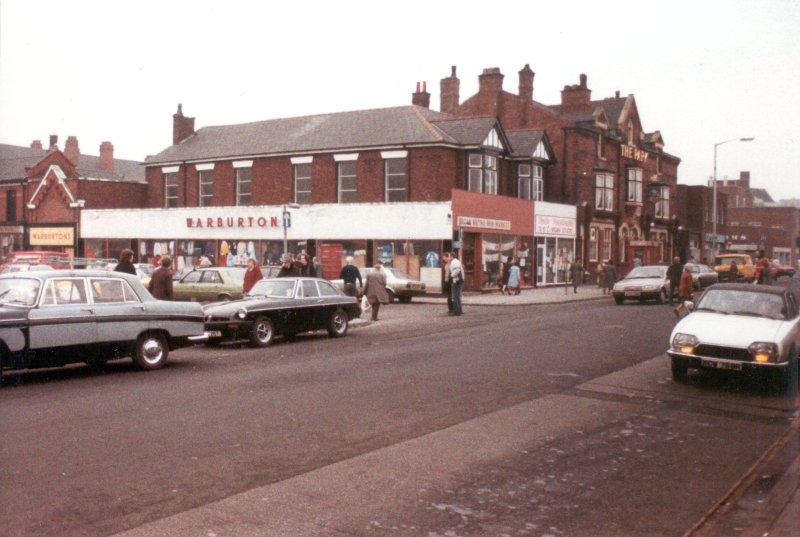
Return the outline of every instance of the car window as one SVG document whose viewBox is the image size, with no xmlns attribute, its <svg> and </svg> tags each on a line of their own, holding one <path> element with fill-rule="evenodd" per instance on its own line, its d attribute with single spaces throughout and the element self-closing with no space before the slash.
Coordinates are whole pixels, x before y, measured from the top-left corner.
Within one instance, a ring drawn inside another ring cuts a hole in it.
<svg viewBox="0 0 800 537">
<path fill-rule="evenodd" d="M 33 306 L 36 301 L 40 287 L 40 283 L 38 279 L 30 278 L 15 278 L 4 278 L 0 279 L 0 303 L 3 304 L 27 306 Z"/>
<path fill-rule="evenodd" d="M 198 271 L 194 271 L 189 273 L 181 280 L 181 283 L 195 283 L 199 282 L 202 272 Z"/>
<path fill-rule="evenodd" d="M 244 268 L 231 268 L 226 271 L 230 279 L 237 282 L 243 282 L 244 278 L 245 270 Z"/>
<path fill-rule="evenodd" d="M 302 291 L 300 295 L 303 298 L 310 298 L 319 297 L 319 292 L 313 280 L 302 280 Z"/>
<path fill-rule="evenodd" d="M 628 274 L 627 278 L 631 279 L 642 278 L 664 278 L 666 269 L 660 266 L 650 266 L 646 267 L 639 267 L 635 268 Z"/>
<path fill-rule="evenodd" d="M 90 282 L 90 288 L 93 300 L 95 304 L 116 303 L 121 303 L 125 301 L 125 295 L 122 280 L 114 279 L 97 279 L 93 278 L 89 280 Z"/>
<path fill-rule="evenodd" d="M 218 284 L 222 283 L 222 278 L 218 271 L 212 270 L 207 271 L 203 271 L 201 279 L 202 284 L 203 283 Z"/>
<path fill-rule="evenodd" d="M 255 296 L 264 296 L 276 298 L 292 298 L 294 295 L 295 280 L 291 279 L 272 279 L 268 280 L 262 280 L 256 283 L 248 293 L 248 295 Z"/>
<path fill-rule="evenodd" d="M 327 282 L 321 281 L 316 282 L 320 292 L 320 295 L 324 297 L 327 296 L 337 296 L 340 294 L 335 287 L 331 284 Z"/>
<path fill-rule="evenodd" d="M 45 291 L 45 296 L 42 303 L 44 305 L 88 304 L 83 279 L 71 278 L 73 279 L 53 279 L 49 280 Z"/>
</svg>

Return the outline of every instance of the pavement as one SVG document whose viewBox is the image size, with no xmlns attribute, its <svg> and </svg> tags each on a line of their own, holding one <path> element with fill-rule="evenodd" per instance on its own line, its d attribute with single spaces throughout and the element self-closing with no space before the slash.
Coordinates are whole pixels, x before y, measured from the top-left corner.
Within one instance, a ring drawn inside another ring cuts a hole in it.
<svg viewBox="0 0 800 537">
<path fill-rule="evenodd" d="M 462 304 L 466 306 L 501 306 L 547 304 L 557 304 L 589 300 L 606 299 L 611 300 L 611 295 L 602 295 L 602 290 L 595 285 L 585 285 L 578 288 L 578 292 L 574 293 L 572 287 L 565 288 L 561 286 L 555 287 L 544 287 L 522 290 L 519 295 L 507 295 L 497 292 L 485 293 L 467 292 L 462 294 Z M 413 302 L 432 304 L 447 304 L 447 299 L 443 296 L 432 296 L 414 297 Z"/>
</svg>

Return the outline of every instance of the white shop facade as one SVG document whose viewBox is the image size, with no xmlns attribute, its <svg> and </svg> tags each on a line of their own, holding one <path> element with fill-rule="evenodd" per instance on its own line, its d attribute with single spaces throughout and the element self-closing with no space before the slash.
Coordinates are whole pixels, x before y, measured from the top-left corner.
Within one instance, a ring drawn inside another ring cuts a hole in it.
<svg viewBox="0 0 800 537">
<path fill-rule="evenodd" d="M 577 206 L 537 201 L 534 204 L 534 215 L 533 232 L 535 239 L 536 285 L 541 286 L 563 284 L 569 280 L 568 269 L 575 260 L 577 229 Z"/>
</svg>

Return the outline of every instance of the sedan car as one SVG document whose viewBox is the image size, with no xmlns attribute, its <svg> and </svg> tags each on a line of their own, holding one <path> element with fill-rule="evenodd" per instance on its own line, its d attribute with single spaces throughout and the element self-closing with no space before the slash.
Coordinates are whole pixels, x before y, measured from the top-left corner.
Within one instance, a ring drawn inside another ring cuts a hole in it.
<svg viewBox="0 0 800 537">
<path fill-rule="evenodd" d="M 413 297 L 426 295 L 426 284 L 418 280 L 413 279 L 403 271 L 399 269 L 388 267 L 384 267 L 381 269 L 384 274 L 386 279 L 386 288 L 390 303 L 397 301 L 404 303 L 410 303 Z M 374 271 L 374 268 L 359 268 L 363 283 L 366 282 L 367 274 Z M 344 289 L 344 282 L 340 279 L 336 279 L 331 282 L 340 289 Z"/>
<path fill-rule="evenodd" d="M 289 278 L 262 279 L 240 300 L 209 304 L 204 307 L 206 332 L 211 345 L 247 339 L 252 346 L 263 347 L 270 345 L 276 335 L 291 337 L 299 333 L 325 329 L 331 337 L 344 337 L 348 331 L 349 321 L 361 314 L 360 306 L 354 297 L 345 296 L 328 281 L 316 278 L 295 277 Z"/>
<path fill-rule="evenodd" d="M 208 301 L 238 299 L 243 297 L 243 290 L 244 268 L 232 267 L 208 267 L 190 271 L 178 281 L 173 284 L 173 296 L 175 300 Z"/>
<path fill-rule="evenodd" d="M 667 352 L 671 359 L 672 377 L 679 381 L 686 380 L 688 368 L 736 371 L 765 372 L 784 390 L 788 385 L 792 375 L 797 376 L 797 356 L 800 345 L 800 315 L 797 292 L 790 287 L 730 283 L 714 285 L 705 292 L 695 306 L 688 302 L 691 312 L 677 323 L 670 337 L 670 347 Z"/>
<path fill-rule="evenodd" d="M 623 279 L 614 284 L 612 291 L 615 302 L 620 305 L 626 300 L 635 300 L 642 301 L 654 299 L 659 303 L 664 303 L 669 295 L 670 285 L 667 275 L 667 266 L 654 265 L 648 266 L 636 267 Z"/>
<path fill-rule="evenodd" d="M 692 270 L 693 285 L 695 290 L 701 290 L 714 284 L 719 282 L 719 274 L 709 266 L 700 264 L 694 264 Z"/>
<path fill-rule="evenodd" d="M 107 360 L 131 356 L 140 369 L 157 369 L 164 366 L 170 350 L 205 340 L 201 307 L 197 304 L 155 300 L 134 275 L 101 271 L 75 270 L 54 270 L 45 272 L 0 275 L 0 340 L 4 352 L 0 353 L 0 370 L 61 366 L 69 363 L 84 362 L 100 367 Z"/>
<path fill-rule="evenodd" d="M 26 272 L 49 271 L 54 270 L 52 266 L 45 264 L 14 263 L 14 264 L 5 265 L 0 269 L 0 273 L 4 274 L 18 272 Z"/>
</svg>

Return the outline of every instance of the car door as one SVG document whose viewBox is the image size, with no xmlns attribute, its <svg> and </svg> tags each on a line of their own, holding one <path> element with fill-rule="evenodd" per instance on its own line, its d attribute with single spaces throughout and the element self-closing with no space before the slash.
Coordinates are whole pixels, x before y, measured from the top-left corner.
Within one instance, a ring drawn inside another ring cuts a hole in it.
<svg viewBox="0 0 800 537">
<path fill-rule="evenodd" d="M 139 334 L 147 329 L 148 323 L 145 313 L 145 306 L 127 282 L 121 278 L 88 278 L 90 295 L 97 321 L 97 342 L 102 343 L 119 343 L 135 341 Z"/>
<path fill-rule="evenodd" d="M 224 282 L 219 270 L 208 269 L 203 271 L 197 288 L 197 300 L 206 301 L 216 300 L 221 295 L 226 295 L 224 287 Z"/>
<path fill-rule="evenodd" d="M 197 300 L 196 296 L 198 292 L 198 285 L 203 271 L 192 271 L 187 274 L 178 282 L 173 285 L 173 300 Z"/>
<path fill-rule="evenodd" d="M 81 277 L 48 278 L 39 301 L 39 306 L 30 310 L 29 346 L 31 350 L 41 350 L 51 348 L 61 348 L 74 346 L 93 345 L 97 342 L 97 328 L 94 307 L 90 303 L 86 279 Z"/>
<path fill-rule="evenodd" d="M 298 282 L 296 300 L 297 304 L 296 317 L 295 322 L 304 327 L 304 330 L 312 330 L 317 329 L 324 325 L 323 317 L 324 315 L 322 304 L 323 300 L 320 297 L 315 280 L 303 279 Z"/>
</svg>

